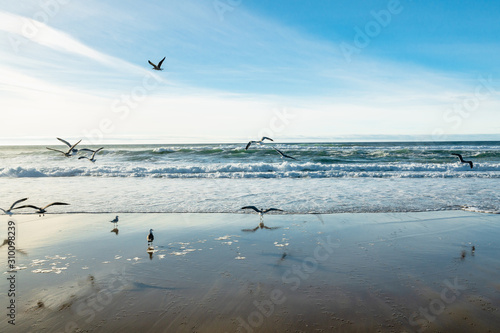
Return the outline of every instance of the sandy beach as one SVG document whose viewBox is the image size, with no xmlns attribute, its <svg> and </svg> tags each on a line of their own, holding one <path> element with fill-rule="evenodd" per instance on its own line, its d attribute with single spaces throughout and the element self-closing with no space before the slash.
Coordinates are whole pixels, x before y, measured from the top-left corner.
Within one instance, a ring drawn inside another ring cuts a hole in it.
<svg viewBox="0 0 500 333">
<path fill-rule="evenodd" d="M 498 236 L 500 215 L 455 211 L 444 212 L 310 215 L 265 215 L 264 228 L 260 228 L 257 214 L 120 214 L 116 231 L 110 222 L 116 214 L 62 214 L 1 216 L 5 225 L 12 220 L 16 225 L 15 328 L 4 315 L 0 331 L 47 332 L 121 332 L 125 331 L 164 332 L 419 332 L 427 331 L 492 332 L 500 325 L 500 266 Z M 150 228 L 155 230 L 154 253 L 148 253 L 146 237 Z M 8 281 L 3 278 L 0 291 L 4 307 L 8 305 Z M 4 267 L 7 260 L 7 245 L 1 248 L 1 261 Z"/>
</svg>

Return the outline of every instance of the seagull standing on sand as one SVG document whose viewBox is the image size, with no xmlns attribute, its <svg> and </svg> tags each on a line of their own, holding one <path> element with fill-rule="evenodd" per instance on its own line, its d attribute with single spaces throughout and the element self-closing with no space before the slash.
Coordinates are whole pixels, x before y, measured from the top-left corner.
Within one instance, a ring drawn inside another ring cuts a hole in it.
<svg viewBox="0 0 500 333">
<path fill-rule="evenodd" d="M 473 162 L 471 161 L 465 161 L 462 156 L 461 154 L 455 153 L 450 154 L 453 155 L 458 156 L 459 159 L 461 163 L 467 163 L 469 164 L 471 169 L 473 168 Z"/>
<path fill-rule="evenodd" d="M 116 226 L 117 222 L 118 224 L 119 218 L 117 215 L 112 221 L 109 222 L 114 223 L 115 228 Z"/>
<path fill-rule="evenodd" d="M 0 208 L 0 210 L 1 210 L 6 214 L 10 216 L 14 213 L 11 212 L 11 210 L 15 209 L 14 207 L 19 203 L 24 201 L 28 199 L 29 198 L 25 198 L 18 200 L 11 205 L 9 209 L 5 210 L 2 208 Z"/>
<path fill-rule="evenodd" d="M 47 147 L 46 147 L 47 149 L 59 152 L 63 154 L 67 157 L 71 157 L 75 147 L 82 141 L 80 139 L 78 142 L 71 146 L 70 146 L 68 151 L 66 152 L 59 150 Z"/>
<path fill-rule="evenodd" d="M 93 163 L 95 163 L 95 157 L 96 153 L 97 153 L 105 147 L 102 147 L 98 149 L 94 151 L 95 150 L 86 149 L 93 152 L 90 158 L 86 156 L 81 156 L 77 159 L 81 159 L 85 158 L 92 162 Z"/>
<path fill-rule="evenodd" d="M 150 229 L 150 231 L 147 237 L 148 245 L 148 246 L 152 246 L 153 240 L 154 240 L 154 236 L 152 232 L 153 230 L 154 229 Z"/>
<path fill-rule="evenodd" d="M 283 157 L 291 159 L 296 160 L 296 158 L 289 156 L 285 154 L 276 148 L 274 146 L 273 149 L 279 153 L 281 157 L 281 158 L 285 158 Z"/>
<path fill-rule="evenodd" d="M 156 65 L 149 60 L 148 61 L 149 64 L 152 65 L 154 70 L 160 70 L 158 71 L 164 70 L 161 67 L 162 64 L 166 57 L 165 57 L 157 64 L 159 65 Z"/>
<path fill-rule="evenodd" d="M 32 205 L 25 205 L 18 207 L 14 208 L 16 209 L 27 208 L 32 208 L 37 210 L 36 213 L 38 213 L 40 217 L 41 216 L 45 213 L 47 208 L 54 205 L 69 205 L 68 203 L 58 202 L 54 202 L 52 203 L 47 205 L 43 207 L 39 207 Z"/>
<path fill-rule="evenodd" d="M 248 149 L 252 143 L 260 145 L 262 145 L 263 141 L 266 140 L 274 141 L 274 140 L 268 137 L 262 137 L 262 139 L 258 141 L 249 141 L 247 145 L 246 146 L 245 150 L 249 150 Z"/>
</svg>

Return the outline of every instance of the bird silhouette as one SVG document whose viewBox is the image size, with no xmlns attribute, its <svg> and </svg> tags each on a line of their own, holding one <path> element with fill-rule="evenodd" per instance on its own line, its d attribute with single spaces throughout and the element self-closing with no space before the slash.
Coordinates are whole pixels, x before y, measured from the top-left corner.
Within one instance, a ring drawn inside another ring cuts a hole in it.
<svg viewBox="0 0 500 333">
<path fill-rule="evenodd" d="M 62 153 L 63 155 L 67 157 L 71 157 L 74 151 L 75 151 L 75 147 L 82 141 L 80 139 L 78 142 L 73 145 L 69 147 L 68 151 L 66 152 L 60 150 L 47 147 L 45 147 L 49 150 L 50 150 Z M 64 139 L 63 141 L 65 142 Z M 66 143 L 68 144 L 67 141 Z"/>
<path fill-rule="evenodd" d="M 36 213 L 38 213 L 40 217 L 41 216 L 45 213 L 47 208 L 54 205 L 69 205 L 68 203 L 58 202 L 53 202 L 43 207 L 39 207 L 32 205 L 25 205 L 18 207 L 14 208 L 16 209 L 27 208 L 32 208 L 37 210 Z"/>
<path fill-rule="evenodd" d="M 95 160 L 95 155 L 101 150 L 105 147 L 102 147 L 98 149 L 94 151 L 95 150 L 86 149 L 92 152 L 92 154 L 90 158 L 86 156 L 80 156 L 79 159 L 81 159 L 85 158 L 92 162 L 93 163 L 95 163 L 96 159 Z"/>
<path fill-rule="evenodd" d="M 461 163 L 467 163 L 469 164 L 471 169 L 473 168 L 473 163 L 472 161 L 468 161 L 464 160 L 461 154 L 455 153 L 450 154 L 453 155 L 458 156 L 459 159 Z"/>
<path fill-rule="evenodd" d="M 15 209 L 14 207 L 19 203 L 24 201 L 28 199 L 29 198 L 25 198 L 18 200 L 11 205 L 9 209 L 5 210 L 2 208 L 0 208 L 0 210 L 1 210 L 6 214 L 10 216 L 14 213 L 11 212 L 11 210 Z"/>
<path fill-rule="evenodd" d="M 287 158 L 295 160 L 297 159 L 295 158 L 285 154 L 276 148 L 274 146 L 273 149 L 279 153 L 282 159 L 283 158 Z"/>
<path fill-rule="evenodd" d="M 266 140 L 274 141 L 274 140 L 268 137 L 262 137 L 261 140 L 255 141 L 249 141 L 246 146 L 245 149 L 245 150 L 249 150 L 248 149 L 252 143 L 260 145 L 262 145 L 263 141 Z"/>
<path fill-rule="evenodd" d="M 157 64 L 159 65 L 157 65 L 153 63 L 149 60 L 148 61 L 149 64 L 152 65 L 154 70 L 160 70 L 158 71 L 164 70 L 161 67 L 162 64 L 166 57 L 165 57 Z"/>
</svg>

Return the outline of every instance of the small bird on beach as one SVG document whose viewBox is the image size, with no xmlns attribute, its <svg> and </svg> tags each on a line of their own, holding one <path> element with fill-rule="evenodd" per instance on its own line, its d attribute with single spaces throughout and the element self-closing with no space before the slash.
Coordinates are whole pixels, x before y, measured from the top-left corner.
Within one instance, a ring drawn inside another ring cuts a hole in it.
<svg viewBox="0 0 500 333">
<path fill-rule="evenodd" d="M 156 65 L 149 60 L 148 61 L 149 64 L 152 65 L 154 70 L 160 70 L 158 71 L 164 70 L 161 67 L 162 64 L 166 57 L 165 57 L 157 64 L 159 65 Z"/>
<path fill-rule="evenodd" d="M 98 149 L 94 151 L 95 150 L 85 149 L 91 151 L 92 153 L 91 157 L 90 158 L 86 156 L 81 156 L 77 159 L 81 159 L 85 158 L 92 162 L 93 163 L 95 163 L 96 159 L 95 160 L 95 155 L 101 150 L 105 147 L 102 147 Z"/>
<path fill-rule="evenodd" d="M 24 201 L 28 199 L 29 198 L 25 198 L 18 200 L 11 205 L 9 209 L 5 210 L 2 208 L 0 208 L 4 213 L 10 216 L 14 214 L 13 213 L 12 210 L 16 208 L 13 208 L 19 203 Z"/>
<path fill-rule="evenodd" d="M 53 202 L 43 207 L 39 207 L 32 205 L 25 205 L 18 207 L 14 208 L 16 209 L 27 208 L 32 208 L 38 210 L 35 212 L 39 214 L 39 217 L 43 216 L 46 211 L 47 208 L 54 205 L 69 205 L 68 203 L 58 202 Z"/>
<path fill-rule="evenodd" d="M 279 150 L 277 148 L 273 147 L 274 150 L 278 152 L 281 156 L 282 159 L 283 157 L 295 160 L 297 159 L 295 158 L 285 154 Z"/>
<path fill-rule="evenodd" d="M 245 150 L 249 150 L 248 149 L 252 143 L 260 145 L 262 145 L 264 140 L 267 140 L 274 141 L 274 140 L 268 137 L 263 136 L 261 140 L 257 141 L 249 141 L 246 146 L 245 149 Z"/>
<path fill-rule="evenodd" d="M 46 147 L 47 149 L 62 153 L 63 154 L 67 157 L 71 157 L 75 148 L 81 141 L 80 139 L 78 142 L 73 145 L 69 147 L 68 151 L 66 152 L 59 150 L 47 147 Z M 66 143 L 68 144 L 67 141 Z"/>
<path fill-rule="evenodd" d="M 150 231 L 147 237 L 148 245 L 148 246 L 152 246 L 154 240 L 153 229 L 150 229 Z"/>
<path fill-rule="evenodd" d="M 112 224 L 113 222 L 116 227 L 117 222 L 118 224 L 119 218 L 117 215 L 113 220 L 110 221 Z"/>
<path fill-rule="evenodd" d="M 469 164 L 471 169 L 473 168 L 473 163 L 472 161 L 468 161 L 464 160 L 461 154 L 455 153 L 451 153 L 451 155 L 459 156 L 458 157 L 461 163 L 467 163 Z"/>
</svg>

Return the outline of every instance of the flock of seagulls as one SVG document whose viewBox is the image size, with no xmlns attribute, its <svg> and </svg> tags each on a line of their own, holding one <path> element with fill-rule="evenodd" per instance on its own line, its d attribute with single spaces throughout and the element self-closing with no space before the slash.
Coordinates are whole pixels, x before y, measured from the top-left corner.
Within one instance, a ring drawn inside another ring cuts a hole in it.
<svg viewBox="0 0 500 333">
<path fill-rule="evenodd" d="M 80 151 L 90 152 L 91 156 L 79 156 L 78 159 L 87 159 L 94 163 L 96 154 L 105 148 L 103 147 L 94 150 L 86 148 L 78 149 L 76 147 L 82 140 L 72 144 L 65 140 L 60 138 L 55 138 L 65 144 L 68 148 L 66 151 L 45 147 L 49 150 L 61 153 L 66 157 L 70 157 L 75 155 Z M 69 205 L 68 203 L 60 202 L 54 202 L 42 207 L 40 207 L 33 205 L 25 205 L 17 206 L 18 204 L 27 200 L 29 198 L 24 198 L 16 201 L 7 209 L 0 208 L 4 213 L 10 216 L 15 209 L 30 208 L 35 209 L 39 216 L 43 216 L 49 207 L 57 205 Z M 251 209 L 258 213 L 260 218 L 260 223 L 255 229 L 244 229 L 244 231 L 255 231 L 260 228 L 263 229 L 274 229 L 264 225 L 263 220 L 263 214 L 273 211 L 278 211 L 282 212 L 283 210 L 275 208 L 260 209 L 255 206 L 245 206 L 240 209 Z M 252 144 L 260 146 L 264 145 L 266 140 L 273 142 L 275 141 L 271 138 L 264 136 L 259 140 L 253 140 L 248 142 L 244 150 L 248 150 Z M 153 229 L 150 229 L 148 236 L 147 234 L 148 251 L 153 250 L 153 242 L 154 240 Z M 156 64 L 148 60 L 148 63 L 153 66 L 153 70 L 163 71 L 161 67 L 166 57 L 165 57 Z M 284 153 L 272 145 L 273 149 L 279 154 L 281 158 L 286 158 L 295 160 L 297 159 Z M 461 154 L 455 153 L 450 154 L 458 157 L 461 163 L 465 163 L 469 164 L 471 169 L 473 168 L 473 162 L 464 160 Z M 120 219 L 117 215 L 112 221 L 114 228 L 112 231 L 118 235 L 117 223 Z"/>
<path fill-rule="evenodd" d="M 87 158 L 90 161 L 94 163 L 96 161 L 95 158 L 96 153 L 103 149 L 105 147 L 102 147 L 96 150 L 89 149 L 87 148 L 78 149 L 74 148 L 83 140 L 80 140 L 74 144 L 72 145 L 67 141 L 63 139 L 59 138 L 55 138 L 67 145 L 69 150 L 65 151 L 47 147 L 45 148 L 52 151 L 55 151 L 61 153 L 66 157 L 71 157 L 78 153 L 80 151 L 82 151 L 91 152 L 92 154 L 90 158 L 86 156 L 80 156 L 79 159 Z"/>
</svg>

